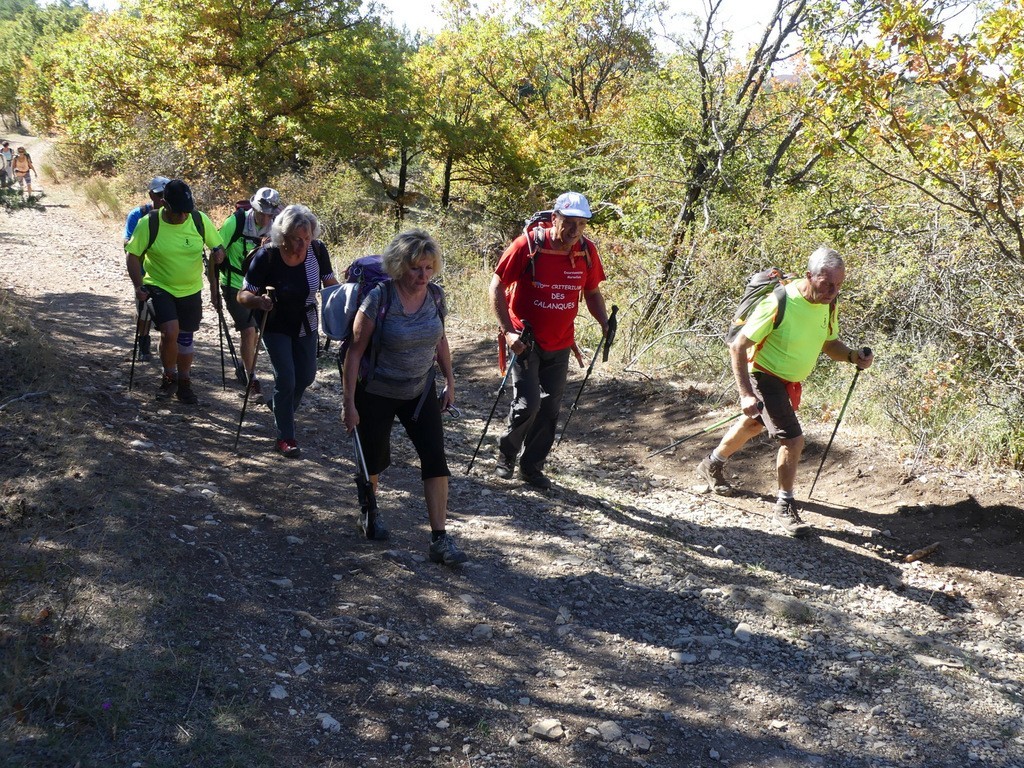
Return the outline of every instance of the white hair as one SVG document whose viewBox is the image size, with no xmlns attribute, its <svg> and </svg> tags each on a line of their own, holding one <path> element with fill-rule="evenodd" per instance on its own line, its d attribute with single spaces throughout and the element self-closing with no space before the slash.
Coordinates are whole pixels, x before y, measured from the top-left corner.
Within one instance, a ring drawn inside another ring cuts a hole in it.
<svg viewBox="0 0 1024 768">
<path fill-rule="evenodd" d="M 824 245 L 820 245 L 809 257 L 807 267 L 807 271 L 812 275 L 819 275 L 826 271 L 830 271 L 839 268 L 845 269 L 845 264 L 842 258 L 837 251 Z"/>
<path fill-rule="evenodd" d="M 271 240 L 274 246 L 280 248 L 284 243 L 286 237 L 290 235 L 298 228 L 307 227 L 311 238 L 316 240 L 320 235 L 321 228 L 317 218 L 308 207 L 296 204 L 287 206 L 275 219 L 271 227 Z"/>
</svg>

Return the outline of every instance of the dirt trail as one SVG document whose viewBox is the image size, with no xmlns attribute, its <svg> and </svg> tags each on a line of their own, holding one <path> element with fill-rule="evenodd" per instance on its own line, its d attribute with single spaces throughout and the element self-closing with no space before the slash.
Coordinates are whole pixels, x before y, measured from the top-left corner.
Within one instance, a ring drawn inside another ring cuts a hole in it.
<svg viewBox="0 0 1024 768">
<path fill-rule="evenodd" d="M 152 401 L 159 370 L 140 365 L 135 392 L 127 393 L 132 309 L 118 222 L 102 218 L 69 185 L 45 185 L 44 210 L 0 217 L 0 284 L 59 355 L 69 380 L 46 397 L 13 403 L 0 413 L 2 504 L 0 523 L 0 646 L 4 666 L 0 766 L 664 766 L 1024 766 L 1024 553 L 1019 478 L 942 473 L 889 464 L 887 446 L 845 431 L 806 515 L 816 534 L 800 542 L 778 535 L 768 518 L 773 458 L 769 445 L 751 446 L 734 466 L 749 494 L 728 500 L 698 493 L 691 468 L 711 440 L 647 461 L 648 451 L 721 417 L 671 389 L 596 369 L 586 401 L 550 465 L 558 487 L 548 495 L 492 478 L 487 456 L 472 477 L 462 475 L 496 391 L 488 341 L 455 318 L 450 326 L 464 419 L 446 423 L 453 479 L 450 529 L 472 560 L 451 570 L 426 561 L 427 529 L 415 456 L 399 429 L 380 497 L 394 539 L 383 546 L 357 536 L 350 450 L 340 428 L 337 372 L 328 356 L 296 420 L 303 459 L 291 462 L 273 454 L 271 414 L 258 406 L 248 415 L 238 453 L 231 449 L 240 401 L 236 384 L 222 391 L 216 329 L 209 308 L 197 341 L 197 408 Z M 801 477 L 809 482 L 831 425 L 817 425 Z M 905 564 L 904 555 L 938 540 L 942 547 L 924 560 Z M 32 145 L 36 165 L 45 160 L 44 145 Z"/>
</svg>

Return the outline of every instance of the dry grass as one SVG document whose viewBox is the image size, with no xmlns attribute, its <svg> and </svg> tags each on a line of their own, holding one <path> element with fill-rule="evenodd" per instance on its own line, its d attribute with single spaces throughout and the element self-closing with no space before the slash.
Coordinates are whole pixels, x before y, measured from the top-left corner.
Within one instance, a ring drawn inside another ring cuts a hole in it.
<svg viewBox="0 0 1024 768">
<path fill-rule="evenodd" d="M 36 329 L 28 318 L 28 311 L 24 302 L 20 301 L 9 291 L 0 289 L 0 404 L 12 397 L 17 397 L 33 390 L 44 389 L 53 384 L 59 369 L 59 364 L 55 355 L 40 332 Z"/>
<path fill-rule="evenodd" d="M 87 201 L 95 206 L 102 216 L 117 219 L 123 219 L 125 215 L 124 208 L 118 196 L 104 178 L 94 177 L 85 181 L 82 188 Z"/>
</svg>

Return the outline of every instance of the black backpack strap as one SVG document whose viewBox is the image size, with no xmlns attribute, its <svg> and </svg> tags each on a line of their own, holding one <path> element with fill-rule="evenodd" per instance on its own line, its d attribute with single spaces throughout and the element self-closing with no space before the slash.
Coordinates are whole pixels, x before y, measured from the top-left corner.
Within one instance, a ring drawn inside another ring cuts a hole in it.
<svg viewBox="0 0 1024 768">
<path fill-rule="evenodd" d="M 142 259 L 154 243 L 157 236 L 159 227 L 160 209 L 155 209 L 146 216 L 149 237 L 148 242 L 145 248 L 139 256 L 140 260 Z"/>
<path fill-rule="evenodd" d="M 442 312 L 443 296 L 443 292 L 440 286 L 432 282 L 428 282 L 428 290 L 434 302 L 436 313 L 444 327 L 445 321 L 445 316 Z"/>
<path fill-rule="evenodd" d="M 412 416 L 412 421 L 417 421 L 420 413 L 425 403 L 435 375 L 434 366 L 436 363 L 436 353 L 435 358 L 431 365 L 431 370 L 425 386 Z M 440 319 L 444 328 L 445 318 L 441 311 L 443 296 L 443 292 L 440 286 L 433 283 L 428 283 L 428 290 L 434 302 L 437 315 Z"/>
<path fill-rule="evenodd" d="M 382 291 L 375 320 L 375 324 L 369 348 L 369 357 L 367 373 L 364 381 L 370 381 L 374 375 L 379 348 L 383 333 L 383 324 L 393 300 L 394 280 L 389 280 L 372 289 Z"/>
<path fill-rule="evenodd" d="M 148 244 L 140 256 L 140 258 L 146 254 L 155 241 L 159 230 L 160 216 L 160 209 L 155 209 L 146 216 L 148 224 L 149 235 Z M 202 241 L 205 245 L 205 228 L 202 217 L 199 211 L 193 210 L 191 215 L 194 225 Z"/>
<path fill-rule="evenodd" d="M 325 244 L 319 240 L 313 240 L 311 246 L 318 263 L 319 273 L 322 279 L 324 276 L 333 272 L 332 266 L 330 262 L 329 255 Z"/>
<path fill-rule="evenodd" d="M 205 227 L 201 213 L 197 210 L 194 210 L 190 213 L 195 227 L 205 247 Z"/>
<path fill-rule="evenodd" d="M 225 251 L 229 248 L 236 242 L 243 237 L 243 234 L 245 222 L 245 211 L 241 209 L 238 209 L 232 214 L 235 218 L 235 229 L 228 243 L 225 244 Z"/>
<path fill-rule="evenodd" d="M 774 288 L 773 293 L 777 302 L 777 309 L 773 325 L 773 329 L 777 329 L 781 324 L 784 318 L 787 299 L 786 285 L 781 283 Z"/>
</svg>

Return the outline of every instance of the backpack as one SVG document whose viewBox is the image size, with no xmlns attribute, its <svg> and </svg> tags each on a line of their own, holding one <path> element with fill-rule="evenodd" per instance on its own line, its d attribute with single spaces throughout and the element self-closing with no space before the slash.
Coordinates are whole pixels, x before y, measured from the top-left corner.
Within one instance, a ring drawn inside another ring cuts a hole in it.
<svg viewBox="0 0 1024 768">
<path fill-rule="evenodd" d="M 300 322 L 307 334 L 312 334 L 312 329 L 307 317 L 306 312 L 311 305 L 315 305 L 315 295 L 304 304 L 283 303 L 279 298 L 275 298 L 275 310 L 278 314 L 279 321 L 286 317 L 290 321 L 294 319 L 296 328 Z M 311 247 L 317 262 L 319 275 L 323 275 L 330 265 L 329 257 L 326 247 L 321 240 L 311 240 Z M 267 246 L 257 248 L 247 255 L 243 263 L 243 274 L 248 272 L 249 267 L 257 254 L 265 250 L 268 254 L 271 261 L 268 266 L 273 267 L 275 259 L 281 260 L 280 250 L 275 246 Z M 335 286 L 330 286 L 320 290 L 325 297 L 327 289 Z M 290 323 L 284 323 L 285 327 L 289 327 Z"/>
<path fill-rule="evenodd" d="M 787 298 L 786 285 L 799 276 L 786 273 L 778 267 L 771 267 L 754 274 L 749 278 L 725 336 L 725 343 L 730 344 L 739 334 L 753 310 L 768 294 L 773 294 L 777 302 L 777 307 L 772 329 L 778 329 L 784 318 Z M 834 299 L 830 304 L 829 327 L 830 333 L 834 321 L 836 306 Z"/>
<path fill-rule="evenodd" d="M 343 377 L 342 366 L 352 340 L 352 332 L 357 312 L 365 299 L 377 286 L 382 286 L 382 295 L 376 315 L 373 335 L 360 363 L 358 379 L 363 382 L 372 379 L 376 364 L 376 356 L 383 330 L 383 322 L 394 298 L 392 279 L 384 270 L 383 261 L 381 255 L 369 255 L 355 260 L 345 271 L 345 282 L 322 289 L 321 324 L 324 334 L 330 339 L 340 342 L 337 357 L 339 376 Z M 442 292 L 436 284 L 428 282 L 428 290 L 440 317 Z"/>
<path fill-rule="evenodd" d="M 536 259 L 544 252 L 554 252 L 545 248 L 546 232 L 552 227 L 553 210 L 543 210 L 535 213 L 525 220 L 523 234 L 526 238 L 529 251 L 529 259 L 519 279 L 525 279 L 528 272 L 532 283 L 536 279 Z M 574 261 L 577 253 L 582 250 L 585 259 L 587 270 L 591 268 L 596 251 L 596 245 L 588 238 L 584 237 L 576 243 L 570 253 L 570 259 Z M 505 293 L 506 301 L 511 307 L 518 280 L 506 286 Z"/>
<path fill-rule="evenodd" d="M 244 239 L 243 248 L 243 261 L 240 269 L 234 267 L 229 258 L 225 259 L 219 266 L 220 271 L 228 273 L 228 280 L 233 272 L 243 277 L 250 261 L 249 257 L 264 243 L 243 234 L 247 212 L 253 208 L 248 200 L 240 200 L 235 203 L 235 210 L 232 215 L 235 219 L 235 228 L 230 239 L 223 246 L 226 253 L 234 243 Z"/>
<path fill-rule="evenodd" d="M 377 254 L 358 258 L 345 270 L 344 281 L 335 286 L 328 286 L 322 290 L 322 303 L 321 316 L 323 332 L 329 339 L 341 342 L 340 356 L 343 358 L 349 344 L 356 313 L 370 291 L 379 284 L 388 282 L 392 279 L 384 270 L 382 257 Z"/>
<path fill-rule="evenodd" d="M 243 232 L 246 214 L 252 207 L 249 200 L 240 200 L 235 203 L 235 210 L 232 215 L 235 217 L 235 230 L 229 242 L 224 245 L 225 250 L 243 237 Z"/>
<path fill-rule="evenodd" d="M 158 233 L 160 222 L 160 213 L 161 209 L 155 209 L 145 216 L 148 223 L 149 238 L 146 247 L 139 256 L 140 261 L 143 258 L 155 241 Z M 198 210 L 193 210 L 191 213 L 192 220 L 201 240 L 205 245 L 205 229 L 202 217 Z"/>
<path fill-rule="evenodd" d="M 524 277 L 528 270 L 533 278 L 536 273 L 535 261 L 542 251 L 546 237 L 546 230 L 552 228 L 553 210 L 543 210 L 535 213 L 525 220 L 523 232 L 527 239 L 530 255 L 527 265 L 523 272 Z M 583 237 L 573 248 L 570 252 L 570 258 L 574 260 L 576 251 L 582 250 L 585 258 L 587 269 L 591 268 L 596 250 L 596 246 L 590 238 Z"/>
</svg>

